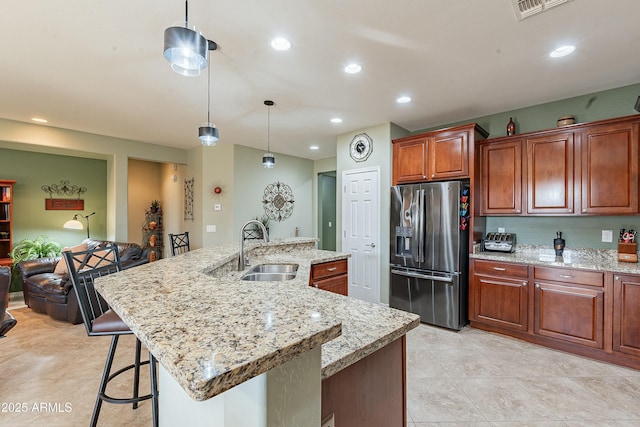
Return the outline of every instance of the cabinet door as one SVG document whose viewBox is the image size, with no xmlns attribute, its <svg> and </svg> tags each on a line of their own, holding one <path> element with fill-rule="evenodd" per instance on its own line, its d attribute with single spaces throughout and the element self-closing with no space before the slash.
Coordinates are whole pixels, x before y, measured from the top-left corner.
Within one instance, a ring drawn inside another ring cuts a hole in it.
<svg viewBox="0 0 640 427">
<path fill-rule="evenodd" d="M 538 138 L 531 138 L 526 140 L 527 152 L 527 214 L 575 214 L 574 203 L 574 138 L 572 133 L 560 133 Z"/>
<path fill-rule="evenodd" d="M 420 138 L 406 139 L 393 143 L 393 185 L 399 184 L 419 182 L 423 182 L 427 180 L 427 140 L 425 136 Z"/>
<path fill-rule="evenodd" d="M 613 331 L 613 349 L 620 352 L 637 356 L 640 356 L 640 276 L 635 275 L 616 275 L 614 278 L 614 308 L 613 312 L 614 316 Z"/>
<path fill-rule="evenodd" d="M 322 290 L 324 290 L 336 293 L 347 296 L 348 294 L 348 274 L 343 274 L 341 275 L 332 277 L 327 279 L 319 280 L 314 280 L 311 285 L 312 286 Z"/>
<path fill-rule="evenodd" d="M 588 288 L 545 282 L 535 282 L 534 316 L 535 320 L 534 329 L 535 334 L 585 346 L 600 349 L 604 348 L 604 293 L 603 289 Z"/>
<path fill-rule="evenodd" d="M 634 214 L 638 212 L 638 170 L 639 158 L 638 143 L 639 123 L 623 123 L 590 127 L 581 133 L 582 157 L 582 177 L 581 212 L 591 214 Z"/>
<path fill-rule="evenodd" d="M 471 284 L 471 290 L 472 300 L 470 317 L 474 321 L 518 331 L 527 331 L 528 301 L 528 281 L 521 279 L 513 279 L 495 276 L 474 275 Z"/>
<path fill-rule="evenodd" d="M 482 196 L 480 211 L 480 215 L 520 215 L 522 211 L 522 140 L 517 140 L 481 145 L 480 152 L 480 168 L 481 172 L 480 185 Z"/>
<path fill-rule="evenodd" d="M 465 178 L 469 177 L 469 131 L 458 131 L 456 132 L 443 132 L 428 139 L 429 176 L 431 180 L 461 178 Z"/>
</svg>

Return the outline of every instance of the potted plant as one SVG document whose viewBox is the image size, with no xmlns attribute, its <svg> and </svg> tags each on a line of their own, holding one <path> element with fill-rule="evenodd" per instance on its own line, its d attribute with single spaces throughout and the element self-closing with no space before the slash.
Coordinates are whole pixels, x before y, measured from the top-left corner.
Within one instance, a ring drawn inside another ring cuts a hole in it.
<svg viewBox="0 0 640 427">
<path fill-rule="evenodd" d="M 49 257 L 54 257 L 61 256 L 62 250 L 62 246 L 60 243 L 48 240 L 48 236 L 41 235 L 32 240 L 28 239 L 24 239 L 14 246 L 11 252 L 14 269 L 19 262 L 27 260 Z"/>
<path fill-rule="evenodd" d="M 160 205 L 160 201 L 156 199 L 152 200 L 150 205 L 150 209 L 152 213 L 157 213 L 159 209 Z"/>
</svg>

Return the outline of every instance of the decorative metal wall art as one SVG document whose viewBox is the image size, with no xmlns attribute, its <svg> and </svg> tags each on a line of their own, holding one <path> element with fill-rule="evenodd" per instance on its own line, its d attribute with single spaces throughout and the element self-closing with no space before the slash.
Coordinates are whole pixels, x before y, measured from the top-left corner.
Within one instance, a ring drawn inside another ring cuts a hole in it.
<svg viewBox="0 0 640 427">
<path fill-rule="evenodd" d="M 192 179 L 184 181 L 184 221 L 194 221 L 194 183 L 195 179 L 193 177 Z"/>
<path fill-rule="evenodd" d="M 268 218 L 280 222 L 290 217 L 293 211 L 294 197 L 291 188 L 287 185 L 278 181 L 267 186 L 264 191 L 263 202 L 265 213 Z"/>
<path fill-rule="evenodd" d="M 84 210 L 84 200 L 79 197 L 88 191 L 86 187 L 75 185 L 71 185 L 68 180 L 61 180 L 60 184 L 42 185 L 41 188 L 44 192 L 49 194 L 49 198 L 45 198 L 45 210 Z M 76 197 L 78 198 L 53 198 L 54 194 L 58 196 Z"/>
</svg>

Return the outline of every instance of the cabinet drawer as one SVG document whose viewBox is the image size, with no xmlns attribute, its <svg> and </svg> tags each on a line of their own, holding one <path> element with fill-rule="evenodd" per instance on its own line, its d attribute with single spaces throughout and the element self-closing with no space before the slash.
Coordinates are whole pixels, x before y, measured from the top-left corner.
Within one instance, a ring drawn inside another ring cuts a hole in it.
<svg viewBox="0 0 640 427">
<path fill-rule="evenodd" d="M 311 286 L 315 287 L 319 289 L 343 295 L 348 296 L 348 275 L 342 273 L 342 275 L 321 280 L 312 280 Z"/>
<path fill-rule="evenodd" d="M 340 274 L 344 274 L 348 272 L 348 267 L 347 260 L 341 260 L 312 265 L 311 280 L 315 280 Z"/>
<path fill-rule="evenodd" d="M 517 264 L 501 262 L 489 261 L 474 260 L 474 274 L 482 274 L 496 276 L 506 276 L 514 278 L 528 278 L 528 265 L 522 264 Z"/>
<path fill-rule="evenodd" d="M 576 284 L 594 286 L 603 287 L 604 283 L 604 275 L 602 272 L 586 271 L 574 269 L 570 269 L 535 266 L 534 269 L 534 280 L 540 280 Z"/>
</svg>

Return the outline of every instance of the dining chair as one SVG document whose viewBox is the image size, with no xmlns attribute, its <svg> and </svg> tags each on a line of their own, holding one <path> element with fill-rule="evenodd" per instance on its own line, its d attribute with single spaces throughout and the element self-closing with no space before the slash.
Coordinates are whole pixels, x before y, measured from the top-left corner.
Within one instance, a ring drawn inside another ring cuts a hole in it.
<svg viewBox="0 0 640 427">
<path fill-rule="evenodd" d="M 171 245 L 171 250 L 172 256 L 174 256 L 188 252 L 190 250 L 189 235 L 189 231 L 181 234 L 169 234 Z"/>
</svg>

